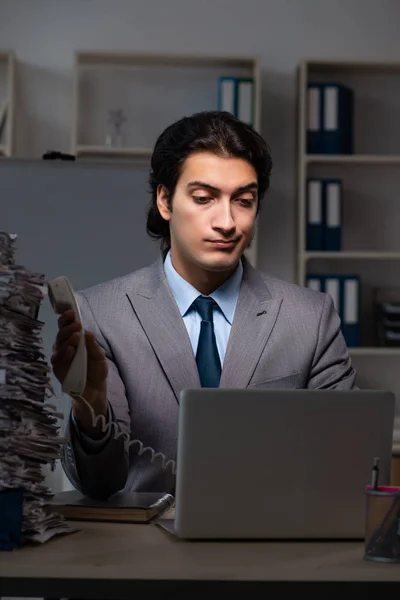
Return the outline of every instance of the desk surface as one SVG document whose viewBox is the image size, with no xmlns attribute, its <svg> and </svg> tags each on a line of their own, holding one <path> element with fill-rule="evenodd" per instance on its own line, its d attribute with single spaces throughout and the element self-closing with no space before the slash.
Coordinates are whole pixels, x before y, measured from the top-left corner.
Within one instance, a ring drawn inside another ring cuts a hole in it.
<svg viewBox="0 0 400 600">
<path fill-rule="evenodd" d="M 88 589 L 86 598 L 96 590 L 96 597 L 111 598 L 121 597 L 130 590 L 135 582 L 185 581 L 274 582 L 336 582 L 400 582 L 400 565 L 368 562 L 363 560 L 363 545 L 359 542 L 336 542 L 190 541 L 179 540 L 156 525 L 142 525 L 107 523 L 74 522 L 80 531 L 53 539 L 42 545 L 25 546 L 13 551 L 0 553 L 0 595 L 7 596 L 23 595 L 30 591 L 29 595 L 83 597 Z"/>
</svg>

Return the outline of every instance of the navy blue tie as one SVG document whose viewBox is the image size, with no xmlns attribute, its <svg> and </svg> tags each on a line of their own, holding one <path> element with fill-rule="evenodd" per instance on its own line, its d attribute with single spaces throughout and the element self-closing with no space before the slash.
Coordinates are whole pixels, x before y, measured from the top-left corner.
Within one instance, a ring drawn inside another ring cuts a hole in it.
<svg viewBox="0 0 400 600">
<path fill-rule="evenodd" d="M 213 307 L 218 305 L 211 297 L 199 296 L 193 304 L 201 317 L 201 326 L 196 357 L 199 374 L 202 387 L 219 387 L 221 372 L 221 365 L 215 337 L 213 318 Z"/>
</svg>

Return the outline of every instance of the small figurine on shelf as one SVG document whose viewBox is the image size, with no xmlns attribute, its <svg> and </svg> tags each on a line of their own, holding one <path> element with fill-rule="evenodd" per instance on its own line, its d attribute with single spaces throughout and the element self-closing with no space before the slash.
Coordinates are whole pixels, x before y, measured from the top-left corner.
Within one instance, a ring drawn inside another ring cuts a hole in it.
<svg viewBox="0 0 400 600">
<path fill-rule="evenodd" d="M 123 123 L 127 121 L 127 119 L 124 115 L 122 109 L 111 109 L 108 111 L 109 117 L 108 121 L 113 127 L 112 132 L 107 133 L 106 138 L 106 146 L 111 147 L 122 147 L 124 142 L 122 128 Z"/>
</svg>

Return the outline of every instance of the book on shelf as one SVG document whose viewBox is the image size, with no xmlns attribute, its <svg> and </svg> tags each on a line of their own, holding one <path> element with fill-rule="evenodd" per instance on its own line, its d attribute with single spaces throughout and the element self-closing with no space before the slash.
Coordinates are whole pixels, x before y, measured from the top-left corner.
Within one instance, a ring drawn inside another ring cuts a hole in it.
<svg viewBox="0 0 400 600">
<path fill-rule="evenodd" d="M 1 143 L 4 136 L 3 136 L 5 128 L 8 105 L 8 101 L 7 100 L 3 100 L 0 104 L 0 143 Z"/>
<path fill-rule="evenodd" d="M 341 179 L 319 178 L 309 178 L 307 181 L 306 204 L 306 247 L 307 251 L 340 251 L 342 248 L 342 223 L 343 201 L 343 187 Z"/>
<path fill-rule="evenodd" d="M 65 518 L 73 520 L 101 521 L 139 523 L 149 523 L 163 515 L 174 506 L 174 498 L 171 494 L 154 492 L 117 492 L 106 500 L 99 500 L 90 498 L 75 490 L 69 490 L 55 494 L 46 507 L 48 511 L 61 513 Z"/>
<path fill-rule="evenodd" d="M 358 347 L 360 344 L 359 340 L 360 326 L 359 320 L 360 306 L 360 277 L 356 275 L 317 274 L 307 274 L 306 286 L 317 291 L 323 292 L 330 295 L 341 321 L 341 329 L 345 340 L 348 347 Z"/>
<path fill-rule="evenodd" d="M 218 87 L 218 110 L 226 111 L 231 113 L 245 123 L 254 127 L 255 117 L 255 85 L 254 78 L 250 77 L 242 77 L 224 76 L 219 78 Z"/>
<path fill-rule="evenodd" d="M 354 93 L 351 88 L 340 83 L 326 82 L 309 82 L 307 86 L 307 117 L 306 150 L 308 154 L 352 154 L 354 150 Z"/>
</svg>

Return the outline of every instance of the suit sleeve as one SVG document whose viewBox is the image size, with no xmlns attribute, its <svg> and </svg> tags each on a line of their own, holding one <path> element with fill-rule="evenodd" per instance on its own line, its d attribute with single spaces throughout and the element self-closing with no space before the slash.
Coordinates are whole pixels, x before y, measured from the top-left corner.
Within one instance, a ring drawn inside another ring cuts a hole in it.
<svg viewBox="0 0 400 600">
<path fill-rule="evenodd" d="M 334 389 L 343 390 L 358 389 L 355 382 L 356 376 L 340 325 L 340 319 L 330 295 L 326 294 L 322 307 L 319 325 L 317 342 L 311 366 L 308 384 L 307 387 L 311 389 Z"/>
<path fill-rule="evenodd" d="M 61 461 L 64 470 L 72 485 L 83 494 L 96 499 L 104 499 L 124 488 L 127 479 L 129 468 L 129 453 L 128 448 L 130 429 L 130 418 L 129 409 L 123 382 L 119 375 L 111 350 L 96 321 L 88 301 L 82 293 L 77 293 L 77 299 L 81 312 L 84 329 L 93 333 L 98 343 L 105 351 L 108 364 L 107 393 L 108 406 L 110 419 L 108 431 L 100 443 L 94 444 L 88 443 L 85 436 L 81 434 L 72 417 L 72 410 L 69 414 L 65 431 L 66 443 Z"/>
</svg>

